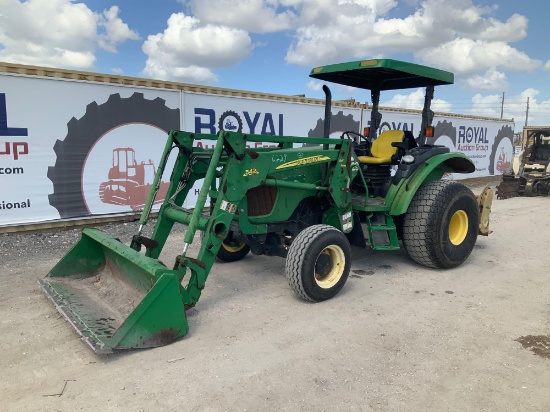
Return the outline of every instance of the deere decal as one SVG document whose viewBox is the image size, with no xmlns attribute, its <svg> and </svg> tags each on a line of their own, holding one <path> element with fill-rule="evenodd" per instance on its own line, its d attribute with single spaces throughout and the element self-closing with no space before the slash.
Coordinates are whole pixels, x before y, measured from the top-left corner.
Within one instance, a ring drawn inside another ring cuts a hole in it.
<svg viewBox="0 0 550 412">
<path fill-rule="evenodd" d="M 315 155 L 317 156 L 314 156 L 303 158 L 288 162 L 278 166 L 276 169 L 281 169 L 291 167 L 295 167 L 300 165 L 304 165 L 329 160 L 331 159 L 327 156 L 319 155 Z"/>
</svg>

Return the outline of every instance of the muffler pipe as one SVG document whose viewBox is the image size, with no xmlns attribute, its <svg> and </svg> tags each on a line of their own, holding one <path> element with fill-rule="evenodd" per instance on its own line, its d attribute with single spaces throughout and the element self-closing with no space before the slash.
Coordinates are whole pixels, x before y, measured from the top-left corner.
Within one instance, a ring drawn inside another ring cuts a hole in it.
<svg viewBox="0 0 550 412">
<path fill-rule="evenodd" d="M 329 140 L 330 134 L 331 112 L 332 95 L 329 87 L 323 84 L 322 88 L 325 94 L 325 102 L 324 125 L 324 130 L 323 137 Z M 326 162 L 322 164 L 322 184 L 324 184 L 326 179 L 328 165 Z M 328 150 L 330 144 L 326 143 L 323 146 L 323 150 Z"/>
</svg>

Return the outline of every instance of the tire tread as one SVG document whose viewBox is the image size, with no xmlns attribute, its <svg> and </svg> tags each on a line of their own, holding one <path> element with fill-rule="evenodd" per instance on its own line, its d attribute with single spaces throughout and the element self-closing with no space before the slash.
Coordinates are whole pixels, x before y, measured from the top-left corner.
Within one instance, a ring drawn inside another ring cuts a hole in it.
<svg viewBox="0 0 550 412">
<path fill-rule="evenodd" d="M 321 224 L 308 227 L 301 231 L 292 243 L 287 256 L 285 266 L 285 272 L 289 284 L 295 293 L 305 300 L 314 302 L 317 300 L 307 294 L 302 281 L 301 273 L 304 261 L 303 256 L 306 256 L 309 248 L 314 240 L 318 238 L 322 233 L 337 230 L 333 226 Z"/>
<path fill-rule="evenodd" d="M 454 181 L 444 180 L 430 182 L 420 187 L 410 205 L 404 220 L 403 233 L 404 246 L 408 254 L 413 260 L 422 265 L 433 268 L 439 268 L 452 267 L 445 262 L 445 258 L 436 246 L 438 239 L 437 217 L 442 216 L 445 212 L 447 206 L 459 192 L 464 190 L 471 191 L 462 184 Z"/>
</svg>

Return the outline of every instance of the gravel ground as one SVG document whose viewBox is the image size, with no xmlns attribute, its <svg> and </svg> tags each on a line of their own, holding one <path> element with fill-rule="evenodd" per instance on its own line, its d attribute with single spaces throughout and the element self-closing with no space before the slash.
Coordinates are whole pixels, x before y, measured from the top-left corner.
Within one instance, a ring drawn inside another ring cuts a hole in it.
<svg viewBox="0 0 550 412">
<path fill-rule="evenodd" d="M 5 264 L 30 258 L 30 255 L 35 258 L 41 258 L 54 255 L 61 255 L 66 252 L 80 239 L 81 233 L 81 227 L 77 228 L 63 229 L 52 229 L 35 232 L 24 232 L 0 234 L 0 259 Z M 92 225 L 89 227 L 97 227 L 112 237 L 121 240 L 124 244 L 129 244 L 139 225 L 137 221 L 133 222 L 111 223 L 100 225 Z M 143 235 L 150 236 L 157 219 L 151 219 L 143 231 Z M 172 234 L 176 235 L 185 233 L 185 228 L 180 225 L 175 225 Z"/>
<path fill-rule="evenodd" d="M 191 331 L 184 339 L 160 348 L 100 356 L 90 351 L 42 293 L 37 283 L 79 238 L 80 229 L 0 236 L 0 256 L 2 263 L 0 286 L 0 411 L 363 411 L 420 412 L 527 411 L 546 412 L 550 410 L 550 303 L 547 244 L 550 222 L 547 198 L 516 198 L 493 202 L 492 236 L 479 238 L 470 258 L 457 268 L 443 271 L 428 269 L 412 263 L 404 251 L 381 252 L 354 250 L 351 275 L 343 290 L 334 298 L 316 305 L 296 298 L 284 277 L 284 259 L 253 255 L 233 264 L 215 264 L 198 305 L 187 313 Z M 137 226 L 137 222 L 103 225 L 103 231 L 128 243 Z M 172 257 L 180 251 L 182 232 L 180 228 L 169 239 L 165 248 Z M 478 194 L 484 182 L 466 182 Z"/>
</svg>

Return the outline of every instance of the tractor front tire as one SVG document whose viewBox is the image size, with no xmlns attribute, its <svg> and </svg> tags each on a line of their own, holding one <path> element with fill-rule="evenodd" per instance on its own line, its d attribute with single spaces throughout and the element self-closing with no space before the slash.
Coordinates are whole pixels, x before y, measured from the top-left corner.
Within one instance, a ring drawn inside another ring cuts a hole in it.
<svg viewBox="0 0 550 412">
<path fill-rule="evenodd" d="M 475 196 L 469 188 L 455 181 L 438 180 L 430 182 L 420 187 L 413 199 L 405 216 L 403 227 L 403 241 L 405 249 L 411 258 L 418 263 L 433 268 L 450 268 L 458 266 L 467 259 L 474 247 L 477 238 L 479 222 L 479 212 Z"/>
<path fill-rule="evenodd" d="M 291 245 L 286 259 L 285 272 L 290 286 L 297 295 L 306 300 L 314 302 L 320 302 L 334 297 L 343 287 L 348 277 L 351 264 L 351 247 L 345 235 L 340 230 L 328 225 L 321 224 L 308 227 L 300 232 Z"/>
</svg>

